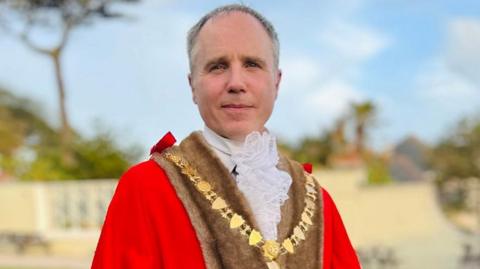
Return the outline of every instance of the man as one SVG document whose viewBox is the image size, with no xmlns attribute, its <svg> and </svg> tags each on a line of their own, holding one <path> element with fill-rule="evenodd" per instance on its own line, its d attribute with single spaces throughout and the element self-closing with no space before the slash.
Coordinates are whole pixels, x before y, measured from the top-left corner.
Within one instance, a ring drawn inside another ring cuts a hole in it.
<svg viewBox="0 0 480 269">
<path fill-rule="evenodd" d="M 194 101 L 205 124 L 204 132 L 194 132 L 177 146 L 172 135 L 168 133 L 152 150 L 152 159 L 133 167 L 123 175 L 110 205 L 91 268 L 206 268 L 210 269 L 263 268 L 360 268 L 338 212 L 330 197 L 301 165 L 278 154 L 275 139 L 264 126 L 271 115 L 281 79 L 281 72 L 278 67 L 279 43 L 273 26 L 262 16 L 250 8 L 240 5 L 228 5 L 217 9 L 204 16 L 188 33 L 188 52 L 190 63 L 189 81 Z"/>
</svg>

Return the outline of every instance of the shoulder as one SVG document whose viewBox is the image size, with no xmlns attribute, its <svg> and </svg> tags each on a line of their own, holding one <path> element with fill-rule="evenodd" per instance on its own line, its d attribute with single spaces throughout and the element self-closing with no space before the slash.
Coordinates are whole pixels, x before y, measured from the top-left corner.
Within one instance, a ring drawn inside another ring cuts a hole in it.
<svg viewBox="0 0 480 269">
<path fill-rule="evenodd" d="M 153 160 L 147 160 L 134 165 L 127 170 L 121 177 L 118 186 L 131 189 L 146 189 L 154 187 L 161 187 L 162 185 L 167 184 L 168 178 L 164 170 Z"/>
<path fill-rule="evenodd" d="M 323 200 L 323 203 L 329 206 L 333 206 L 335 205 L 333 200 L 331 196 L 327 190 L 325 188 L 321 187 L 321 192 Z"/>
<path fill-rule="evenodd" d="M 136 164 L 131 167 L 126 171 L 122 177 L 138 177 L 149 176 L 160 175 L 165 174 L 163 170 L 159 165 L 155 163 L 155 161 L 150 159 Z"/>
</svg>

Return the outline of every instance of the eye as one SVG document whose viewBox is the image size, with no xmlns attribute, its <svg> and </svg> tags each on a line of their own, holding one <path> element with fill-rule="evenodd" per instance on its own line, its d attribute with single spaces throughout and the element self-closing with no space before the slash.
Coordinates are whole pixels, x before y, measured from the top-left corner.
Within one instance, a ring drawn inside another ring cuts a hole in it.
<svg viewBox="0 0 480 269">
<path fill-rule="evenodd" d="M 245 63 L 245 67 L 249 68 L 253 67 L 258 68 L 256 67 L 260 67 L 260 65 L 254 61 L 248 61 Z"/>
<path fill-rule="evenodd" d="M 227 68 L 227 65 L 223 63 L 216 63 L 218 64 L 214 64 L 210 66 L 209 70 L 210 72 L 214 71 L 223 70 Z"/>
</svg>

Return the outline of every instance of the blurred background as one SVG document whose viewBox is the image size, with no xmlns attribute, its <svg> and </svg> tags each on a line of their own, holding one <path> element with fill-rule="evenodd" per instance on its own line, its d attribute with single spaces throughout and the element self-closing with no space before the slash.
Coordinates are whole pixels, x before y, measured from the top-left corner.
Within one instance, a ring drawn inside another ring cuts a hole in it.
<svg viewBox="0 0 480 269">
<path fill-rule="evenodd" d="M 441 269 L 480 268 L 480 1 L 321 0 L 317 1 L 242 1 L 264 14 L 276 26 L 281 45 L 280 65 L 283 75 L 275 110 L 267 126 L 278 138 L 282 151 L 298 161 L 313 163 L 318 180 L 333 195 L 364 268 Z M 204 127 L 191 98 L 187 80 L 186 31 L 205 13 L 227 1 L 97 0 L 0 0 L 0 269 L 66 269 L 89 268 L 105 213 L 119 177 L 130 165 L 148 158 L 149 148 L 169 130 L 180 140 L 194 130 Z"/>
</svg>

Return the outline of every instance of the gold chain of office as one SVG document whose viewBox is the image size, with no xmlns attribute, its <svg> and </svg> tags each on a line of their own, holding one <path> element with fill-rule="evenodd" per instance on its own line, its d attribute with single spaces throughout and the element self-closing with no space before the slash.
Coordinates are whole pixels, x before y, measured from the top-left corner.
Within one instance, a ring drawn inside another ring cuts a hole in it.
<svg viewBox="0 0 480 269">
<path fill-rule="evenodd" d="M 180 168 L 181 172 L 193 183 L 196 188 L 206 199 L 211 205 L 212 209 L 219 212 L 221 216 L 227 220 L 232 230 L 237 230 L 248 239 L 249 246 L 260 248 L 265 259 L 265 261 L 269 269 L 279 269 L 280 267 L 276 261 L 279 256 L 288 253 L 293 254 L 298 245 L 303 241 L 310 226 L 313 225 L 312 221 L 315 211 L 316 206 L 315 202 L 317 198 L 317 191 L 315 185 L 313 176 L 305 172 L 306 180 L 305 185 L 306 191 L 305 202 L 305 206 L 301 215 L 301 219 L 298 224 L 293 230 L 293 233 L 281 243 L 274 240 L 264 240 L 260 232 L 247 224 L 244 218 L 233 210 L 227 202 L 216 193 L 211 185 L 200 177 L 197 170 L 179 156 L 168 152 L 164 152 L 163 156 Z"/>
</svg>

